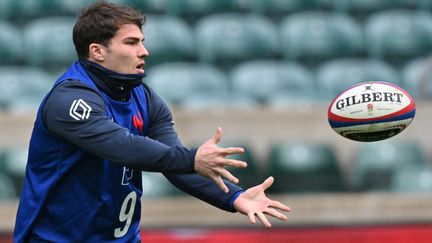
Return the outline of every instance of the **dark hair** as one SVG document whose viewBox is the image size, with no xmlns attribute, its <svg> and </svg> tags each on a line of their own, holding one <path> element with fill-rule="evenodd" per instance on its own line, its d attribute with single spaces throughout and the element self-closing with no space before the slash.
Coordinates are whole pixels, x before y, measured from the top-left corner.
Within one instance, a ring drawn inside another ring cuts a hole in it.
<svg viewBox="0 0 432 243">
<path fill-rule="evenodd" d="M 73 40 L 77 54 L 79 59 L 83 59 L 88 58 L 89 54 L 88 48 L 91 43 L 98 43 L 107 46 L 116 33 L 120 26 L 126 24 L 134 24 L 141 29 L 145 21 L 145 16 L 137 10 L 133 8 L 100 1 L 88 6 L 82 10 L 73 29 Z"/>
</svg>

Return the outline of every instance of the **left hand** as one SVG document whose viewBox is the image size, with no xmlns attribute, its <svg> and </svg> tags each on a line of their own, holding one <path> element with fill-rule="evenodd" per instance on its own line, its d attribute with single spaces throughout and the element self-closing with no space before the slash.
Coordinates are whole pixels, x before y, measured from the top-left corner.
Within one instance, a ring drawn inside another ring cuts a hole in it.
<svg viewBox="0 0 432 243">
<path fill-rule="evenodd" d="M 280 212 L 275 209 L 277 209 L 288 212 L 290 211 L 290 208 L 278 201 L 271 200 L 265 195 L 264 191 L 272 185 L 274 181 L 274 177 L 269 177 L 261 184 L 254 187 L 248 189 L 237 198 L 234 203 L 234 206 L 237 211 L 248 216 L 249 220 L 252 224 L 256 224 L 256 220 L 255 216 L 268 228 L 272 227 L 270 223 L 264 214 L 266 214 L 279 219 L 285 221 L 287 220 L 287 216 Z"/>
</svg>

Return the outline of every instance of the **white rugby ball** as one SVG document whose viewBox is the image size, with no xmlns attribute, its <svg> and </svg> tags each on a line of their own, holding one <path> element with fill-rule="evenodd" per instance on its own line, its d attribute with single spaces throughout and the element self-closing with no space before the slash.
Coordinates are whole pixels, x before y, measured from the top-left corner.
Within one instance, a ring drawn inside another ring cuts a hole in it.
<svg viewBox="0 0 432 243">
<path fill-rule="evenodd" d="M 372 81 L 358 84 L 348 88 L 335 98 L 332 101 L 328 109 L 328 120 L 334 131 L 346 138 L 357 141 L 368 142 L 383 140 L 394 136 L 404 130 L 412 121 L 415 115 L 416 110 L 413 98 L 404 90 L 400 87 L 391 83 L 380 81 Z"/>
</svg>

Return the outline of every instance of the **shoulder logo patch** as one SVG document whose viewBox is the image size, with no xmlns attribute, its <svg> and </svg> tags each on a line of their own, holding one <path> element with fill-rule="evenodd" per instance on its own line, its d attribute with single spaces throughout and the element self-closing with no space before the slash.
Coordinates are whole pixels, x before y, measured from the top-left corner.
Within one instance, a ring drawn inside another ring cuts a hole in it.
<svg viewBox="0 0 432 243">
<path fill-rule="evenodd" d="M 73 101 L 71 106 L 70 108 L 69 115 L 76 120 L 81 120 L 88 119 L 92 110 L 92 108 L 85 102 L 81 99 L 79 99 Z"/>
</svg>

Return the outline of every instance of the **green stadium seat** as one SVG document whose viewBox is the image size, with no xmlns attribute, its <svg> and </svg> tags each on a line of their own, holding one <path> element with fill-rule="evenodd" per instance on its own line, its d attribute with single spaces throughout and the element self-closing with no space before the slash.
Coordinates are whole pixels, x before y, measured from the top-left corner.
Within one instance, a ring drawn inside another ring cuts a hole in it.
<svg viewBox="0 0 432 243">
<path fill-rule="evenodd" d="M 204 64 L 196 63 L 168 63 L 155 66 L 148 72 L 152 74 L 144 80 L 151 87 L 167 102 L 174 105 L 180 105 L 186 97 L 196 94 L 203 94 L 209 97 L 214 96 L 224 96 L 228 94 L 229 90 L 227 78 L 224 73 L 215 67 Z"/>
<path fill-rule="evenodd" d="M 400 65 L 411 58 L 423 56 L 430 54 L 432 50 L 432 15 L 428 13 L 423 13 L 411 10 L 391 10 L 387 11 L 383 11 L 371 16 L 365 23 L 365 35 L 369 57 L 379 59 L 385 59 L 396 65 Z"/>
<path fill-rule="evenodd" d="M 281 143 L 273 145 L 271 149 L 269 161 L 269 174 L 275 176 L 275 182 L 269 191 L 275 193 L 289 193 L 293 192 L 298 193 L 323 192 L 341 192 L 345 190 L 345 184 L 338 160 L 334 151 L 330 146 L 324 144 L 312 143 L 297 143 Z"/>
<path fill-rule="evenodd" d="M 394 83 L 400 86 L 399 74 L 394 67 L 384 62 L 378 60 L 355 58 L 344 58 L 340 59 L 337 59 L 326 62 L 319 66 L 316 72 L 316 78 L 321 98 L 325 100 L 329 101 L 344 90 L 355 84 L 368 81 L 385 81 Z"/>
<path fill-rule="evenodd" d="M 342 13 L 347 14 L 361 20 L 363 20 L 369 16 L 377 12 L 387 10 L 395 6 L 395 0 L 378 0 L 380 1 L 374 0 L 341 0 L 337 1 L 333 1 L 334 7 L 335 10 Z"/>
<path fill-rule="evenodd" d="M 0 64 L 16 64 L 20 62 L 23 56 L 22 45 L 22 40 L 20 31 L 14 25 L 9 22 L 0 20 L 0 33 L 1 31 L 0 40 Z"/>
<path fill-rule="evenodd" d="M 178 16 L 189 21 L 192 24 L 200 18 L 210 15 L 225 12 L 232 12 L 237 10 L 237 6 L 236 1 L 230 0 L 216 0 L 218 1 L 212 0 L 177 0 L 169 2 L 171 3 L 168 6 L 168 13 L 174 15 Z"/>
<path fill-rule="evenodd" d="M 236 95 L 248 95 L 262 103 L 267 103 L 272 97 L 277 95 L 303 97 L 311 97 L 311 95 L 315 95 L 315 84 L 312 74 L 305 68 L 298 64 L 294 63 L 279 61 L 253 61 L 249 62 L 245 62 L 237 66 L 232 70 L 230 78 L 233 91 Z"/>
<path fill-rule="evenodd" d="M 272 58 L 276 56 L 279 50 L 276 27 L 266 18 L 255 15 L 231 14 L 219 14 L 205 17 L 198 21 L 195 31 L 196 37 L 197 54 L 199 61 L 218 65 L 224 69 L 228 69 L 241 62 L 256 59 L 261 59 Z"/>
<path fill-rule="evenodd" d="M 10 17 L 13 13 L 13 0 L 0 0 L 0 19 L 6 19 L 10 18 Z"/>
<path fill-rule="evenodd" d="M 0 106 L 9 111 L 36 111 L 37 108 L 45 95 L 50 89 L 55 79 L 50 74 L 39 68 L 27 66 L 0 66 L 0 72 L 3 76 L 0 80 L 0 85 L 4 88 L 0 94 Z"/>
<path fill-rule="evenodd" d="M 36 18 L 44 16 L 51 15 L 55 13 L 55 7 L 54 0 L 46 0 L 42 1 L 30 0 L 21 0 L 17 1 L 13 1 L 13 11 L 14 9 L 13 17 L 16 19 L 23 19 L 23 20 L 27 19 Z"/>
<path fill-rule="evenodd" d="M 284 57 L 290 60 L 299 60 L 309 65 L 315 65 L 325 60 L 339 57 L 354 56 L 361 55 L 364 50 L 363 45 L 363 37 L 360 25 L 352 18 L 346 15 L 341 14 L 337 14 L 321 11 L 309 11 L 291 15 L 283 19 L 280 26 L 280 40 Z"/>
<path fill-rule="evenodd" d="M 71 17 L 48 17 L 35 20 L 26 25 L 24 29 L 24 51 L 30 55 L 26 55 L 26 60 L 28 64 L 33 65 L 42 66 L 47 69 L 59 69 L 67 67 L 71 62 L 77 59 L 77 57 L 72 39 L 72 30 L 75 23 L 75 18 Z"/>
<path fill-rule="evenodd" d="M 287 15 L 303 11 L 314 10 L 324 8 L 329 5 L 326 1 L 320 0 L 252 0 L 248 1 L 240 1 L 244 8 L 248 9 L 251 13 L 265 15 L 273 19 L 277 20 L 282 18 Z"/>
<path fill-rule="evenodd" d="M 426 10 L 426 11 L 430 10 L 432 6 L 432 2 L 429 0 L 395 0 L 393 1 L 392 1 L 395 7 L 400 9 L 403 8 L 415 9 L 422 10 Z"/>
<path fill-rule="evenodd" d="M 12 180 L 5 174 L 1 172 L 0 173 L 0 201 L 11 200 L 16 200 L 18 195 L 14 189 L 14 186 Z"/>
<path fill-rule="evenodd" d="M 179 18 L 167 16 L 148 15 L 146 22 L 143 27 L 143 29 L 145 40 L 144 44 L 149 51 L 150 55 L 146 60 L 146 66 L 148 67 L 166 62 L 185 61 L 191 61 L 195 59 L 194 39 L 192 31 L 189 25 Z"/>
<path fill-rule="evenodd" d="M 18 1 L 13 1 L 14 17 L 27 23 L 28 19 L 45 18 L 51 16 L 77 16 L 81 10 L 83 8 L 89 5 L 98 1 L 99 0 L 34 0 L 16 0 Z M 107 0 L 105 1 L 120 4 L 128 4 L 130 0 Z"/>
<path fill-rule="evenodd" d="M 372 15 L 377 13 L 381 11 L 385 11 L 395 9 L 413 9 L 426 10 L 430 9 L 431 5 L 431 0 L 368 0 L 339 0 L 337 1 L 332 1 L 333 8 L 337 11 L 354 17 L 360 20 L 364 20 Z"/>
<path fill-rule="evenodd" d="M 283 19 L 280 26 L 280 35 L 283 55 L 286 59 L 293 60 L 299 60 L 308 64 L 313 65 L 332 58 L 361 55 L 363 52 L 363 38 L 360 26 L 354 19 L 346 15 L 332 13 L 321 11 L 310 11 L 291 15 Z"/>
<path fill-rule="evenodd" d="M 182 195 L 182 192 L 174 186 L 166 179 L 162 173 L 146 172 L 142 172 L 142 180 L 143 194 L 143 198 L 157 198 L 175 196 Z"/>
<path fill-rule="evenodd" d="M 8 147 L 10 148 L 3 149 L 1 153 L 1 161 L 3 164 L 3 169 L 7 175 L 11 178 L 16 192 L 20 192 L 22 188 L 24 181 L 28 152 L 28 148 L 20 147 Z"/>
<path fill-rule="evenodd" d="M 401 73 L 402 79 L 402 86 L 413 98 L 418 99 L 416 98 L 424 99 L 432 97 L 432 59 L 428 58 L 418 58 L 420 59 L 415 59 L 406 64 L 402 69 Z"/>
<path fill-rule="evenodd" d="M 405 192 L 403 193 L 409 192 L 409 193 L 413 192 L 420 193 L 418 192 L 428 193 L 432 192 L 432 166 L 414 166 L 407 168 L 401 168 L 397 169 L 393 177 L 392 184 L 392 191 L 397 192 Z"/>
<path fill-rule="evenodd" d="M 395 171 L 402 167 L 406 167 L 421 166 L 427 164 L 425 152 L 422 149 L 418 143 L 406 141 L 401 142 L 379 141 L 381 142 L 366 143 L 362 143 L 359 148 L 355 157 L 355 162 L 352 169 L 352 176 L 354 188 L 361 191 L 391 191 L 391 185 Z"/>
<path fill-rule="evenodd" d="M 145 15 L 150 14 L 163 14 L 167 13 L 168 7 L 168 5 L 173 1 L 167 0 L 126 0 L 128 4 L 129 4 L 141 10 Z"/>
<path fill-rule="evenodd" d="M 30 19 L 42 18 L 43 17 L 58 15 L 63 15 L 67 13 L 67 10 L 71 3 L 75 5 L 79 5 L 82 7 L 86 5 L 83 2 L 83 0 L 74 1 L 62 0 L 45 0 L 41 1 L 31 0 L 21 0 L 17 1 L 14 1 L 13 6 L 14 10 L 14 19 L 20 19 L 26 22 Z"/>
</svg>

